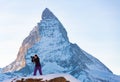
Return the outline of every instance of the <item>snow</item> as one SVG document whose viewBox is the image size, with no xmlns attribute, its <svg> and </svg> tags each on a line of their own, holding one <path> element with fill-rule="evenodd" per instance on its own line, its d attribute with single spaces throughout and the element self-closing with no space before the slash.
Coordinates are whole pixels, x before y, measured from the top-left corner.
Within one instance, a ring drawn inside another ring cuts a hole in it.
<svg viewBox="0 0 120 82">
<path fill-rule="evenodd" d="M 47 74 L 49 73 L 61 72 L 61 71 L 64 71 L 64 68 L 58 65 L 57 65 L 57 63 L 54 62 L 52 63 L 49 62 L 45 64 L 45 66 L 43 67 L 44 70 L 43 71 L 45 71 L 44 73 Z M 45 71 L 45 70 L 48 70 L 48 71 Z M 48 70 L 49 69 L 49 70 Z"/>
<path fill-rule="evenodd" d="M 14 81 L 13 82 L 15 82 L 17 80 L 21 80 L 21 78 L 28 79 L 26 78 L 31 78 L 35 79 L 36 77 L 36 79 L 41 78 L 44 80 L 42 81 L 53 79 L 57 77 L 64 77 L 67 81 L 74 82 L 81 82 L 72 76 L 68 74 L 49 74 L 49 75 L 35 76 L 24 77 L 14 78 L 8 80 L 2 81 L 5 82 L 11 82 L 13 79 Z"/>
</svg>

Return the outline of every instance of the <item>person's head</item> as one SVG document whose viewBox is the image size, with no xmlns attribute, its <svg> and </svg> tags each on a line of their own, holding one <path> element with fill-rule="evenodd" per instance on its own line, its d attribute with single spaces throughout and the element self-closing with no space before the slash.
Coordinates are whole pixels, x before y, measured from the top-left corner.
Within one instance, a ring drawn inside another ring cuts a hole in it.
<svg viewBox="0 0 120 82">
<path fill-rule="evenodd" d="M 34 57 L 37 58 L 38 58 L 37 54 L 35 54 Z"/>
</svg>

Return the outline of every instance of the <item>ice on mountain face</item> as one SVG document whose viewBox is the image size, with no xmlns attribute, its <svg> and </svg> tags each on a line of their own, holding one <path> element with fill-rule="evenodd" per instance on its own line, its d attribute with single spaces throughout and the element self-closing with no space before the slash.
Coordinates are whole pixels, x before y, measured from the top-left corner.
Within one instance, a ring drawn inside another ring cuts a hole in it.
<svg viewBox="0 0 120 82">
<path fill-rule="evenodd" d="M 48 62 L 48 64 L 47 62 L 43 68 L 44 73 L 47 74 L 52 73 L 50 74 L 58 72 L 61 73 L 59 72 L 63 73 L 60 71 L 62 71 L 66 70 L 64 68 L 59 66 L 60 65 L 56 65 L 58 64 L 54 62 L 55 63 Z M 47 71 L 46 72 L 46 70 L 47 70 Z"/>
<path fill-rule="evenodd" d="M 29 36 L 23 41 L 22 46 L 20 49 L 17 59 L 15 60 L 13 64 L 11 64 L 5 68 L 4 68 L 6 72 L 16 71 L 13 73 L 22 76 L 24 76 L 33 75 L 34 65 L 31 61 L 31 56 L 35 55 L 33 54 L 38 54 L 39 57 L 41 62 L 43 74 L 60 73 L 67 73 L 77 78 L 82 82 L 113 82 L 113 80 L 116 80 L 116 82 L 118 82 L 118 77 L 113 75 L 113 73 L 103 64 L 97 59 L 89 54 L 87 53 L 78 46 L 75 44 L 70 43 L 68 37 L 67 38 L 67 33 L 64 27 L 63 26 L 54 14 L 47 8 L 43 11 L 42 16 L 42 20 L 37 25 L 31 32 Z M 23 61 L 24 63 L 24 65 L 20 65 L 22 64 Z M 19 68 L 19 72 L 18 70 Z M 116 79 L 117 77 L 117 80 Z"/>
</svg>

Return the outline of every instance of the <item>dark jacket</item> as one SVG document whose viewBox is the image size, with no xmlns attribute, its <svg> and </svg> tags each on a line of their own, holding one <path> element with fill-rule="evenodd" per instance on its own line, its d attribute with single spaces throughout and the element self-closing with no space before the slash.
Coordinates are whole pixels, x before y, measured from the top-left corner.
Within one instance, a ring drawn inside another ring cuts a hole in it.
<svg viewBox="0 0 120 82">
<path fill-rule="evenodd" d="M 40 61 L 38 57 L 34 59 L 35 65 L 36 66 L 41 66 L 40 63 Z"/>
</svg>

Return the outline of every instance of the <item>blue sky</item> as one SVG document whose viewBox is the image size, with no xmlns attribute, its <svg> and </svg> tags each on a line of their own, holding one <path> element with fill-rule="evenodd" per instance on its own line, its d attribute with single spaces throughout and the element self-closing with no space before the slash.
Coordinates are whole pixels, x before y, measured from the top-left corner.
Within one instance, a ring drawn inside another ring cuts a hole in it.
<svg viewBox="0 0 120 82">
<path fill-rule="evenodd" d="M 0 0 L 0 51 L 0 67 L 3 67 L 7 65 L 13 61 L 17 56 L 18 51 L 25 37 L 29 35 L 29 33 L 38 22 L 40 22 L 41 18 L 42 11 L 47 7 L 55 14 L 64 26 L 68 33 L 69 40 L 73 43 L 74 43 L 78 44 L 80 48 L 91 54 L 97 58 L 103 63 L 111 70 L 114 72 L 112 73 L 118 74 L 120 75 L 120 47 L 120 36 L 119 38 L 120 32 L 120 0 L 73 0 L 69 1 L 65 0 Z"/>
</svg>

